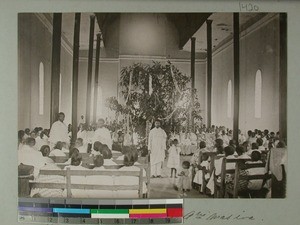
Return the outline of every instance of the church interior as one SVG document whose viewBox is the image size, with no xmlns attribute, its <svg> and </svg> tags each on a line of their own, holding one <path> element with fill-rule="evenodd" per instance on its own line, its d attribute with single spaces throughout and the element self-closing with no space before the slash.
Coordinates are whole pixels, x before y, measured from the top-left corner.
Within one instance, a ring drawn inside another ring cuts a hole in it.
<svg viewBox="0 0 300 225">
<path fill-rule="evenodd" d="M 287 126 L 287 15 L 283 13 L 19 13 L 18 18 L 18 92 L 19 196 L 46 197 L 101 198 L 108 196 L 115 198 L 280 198 L 286 197 Z M 59 120 L 60 112 L 64 114 L 63 123 L 69 139 L 64 141 L 58 131 L 57 140 L 52 142 L 54 134 L 54 123 Z M 105 129 L 109 131 L 110 137 L 105 137 L 104 131 L 96 138 L 97 129 Z M 34 157 L 41 157 L 31 151 L 37 151 L 44 158 L 38 166 Z M 153 164 L 153 160 L 161 156 L 158 164 Z M 85 150 L 79 149 L 79 141 Z M 156 129 L 160 129 L 161 133 L 155 133 Z M 95 146 L 100 141 L 100 147 Z"/>
</svg>

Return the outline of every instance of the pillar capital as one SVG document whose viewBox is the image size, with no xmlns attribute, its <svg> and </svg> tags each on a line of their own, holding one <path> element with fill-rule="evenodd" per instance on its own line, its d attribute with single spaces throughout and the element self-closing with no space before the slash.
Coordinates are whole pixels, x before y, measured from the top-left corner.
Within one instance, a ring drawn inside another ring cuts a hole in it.
<svg viewBox="0 0 300 225">
<path fill-rule="evenodd" d="M 207 25 L 211 25 L 213 21 L 214 20 L 206 20 Z"/>
</svg>

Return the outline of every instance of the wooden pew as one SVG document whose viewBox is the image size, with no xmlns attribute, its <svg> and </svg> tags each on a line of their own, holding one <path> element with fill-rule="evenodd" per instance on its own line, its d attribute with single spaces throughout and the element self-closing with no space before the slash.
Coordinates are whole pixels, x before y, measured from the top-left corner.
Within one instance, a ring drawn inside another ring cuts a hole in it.
<svg viewBox="0 0 300 225">
<path fill-rule="evenodd" d="M 49 158 L 51 158 L 54 162 L 55 163 L 65 163 L 69 158 L 66 156 L 49 156 Z"/>
<path fill-rule="evenodd" d="M 146 183 L 147 189 L 147 195 L 149 194 L 150 186 L 150 165 L 148 161 L 148 157 L 138 157 L 138 161 L 136 162 L 140 163 L 140 165 L 136 165 L 134 166 L 141 168 L 139 169 L 143 169 L 147 172 L 146 173 L 143 177 L 143 181 Z M 121 160 L 113 159 L 113 161 L 119 165 L 123 165 L 123 160 Z"/>
<path fill-rule="evenodd" d="M 34 181 L 30 181 L 30 187 L 33 188 L 61 189 L 67 189 L 67 197 L 70 198 L 71 196 L 71 190 L 74 189 L 101 190 L 108 190 L 112 191 L 123 190 L 137 190 L 139 193 L 139 197 L 142 198 L 143 196 L 143 172 L 141 168 L 140 171 L 120 171 L 116 170 L 112 171 L 84 170 L 71 170 L 68 167 L 67 170 L 40 170 L 40 175 L 57 175 L 66 177 L 66 183 L 47 183 Z M 92 176 L 95 175 L 118 176 L 133 176 L 139 178 L 139 185 L 104 185 L 82 184 L 74 184 L 70 181 L 72 176 Z"/>
<path fill-rule="evenodd" d="M 241 191 L 251 194 L 251 193 L 256 195 L 258 194 L 260 195 L 264 190 L 263 191 L 263 187 L 266 181 L 271 178 L 271 175 L 267 172 L 264 174 L 246 175 L 242 175 L 241 177 L 240 172 L 241 170 L 245 170 L 253 168 L 261 168 L 265 169 L 266 163 L 264 162 L 250 163 L 246 163 L 246 160 L 238 162 L 236 165 L 235 170 L 233 178 L 233 189 L 231 188 L 227 188 L 226 186 L 226 193 L 228 196 L 232 196 L 233 198 L 237 198 L 241 192 L 240 191 L 242 190 L 239 190 L 240 184 L 241 182 L 246 181 L 257 180 L 255 179 L 263 180 L 262 188 L 259 190 L 250 190 L 246 189 Z"/>
<path fill-rule="evenodd" d="M 234 176 L 235 174 L 236 169 L 235 167 L 241 162 L 249 161 L 250 159 L 231 158 L 229 159 L 225 157 L 223 157 L 221 167 L 221 172 L 219 182 L 218 182 L 217 178 L 219 177 L 214 174 L 215 177 L 214 182 L 215 189 L 214 196 L 216 198 L 224 198 L 225 194 L 226 187 L 225 184 L 225 179 L 227 175 L 229 175 Z M 234 168 L 227 168 L 227 164 L 229 164 L 230 163 L 235 163 L 235 166 Z"/>
</svg>

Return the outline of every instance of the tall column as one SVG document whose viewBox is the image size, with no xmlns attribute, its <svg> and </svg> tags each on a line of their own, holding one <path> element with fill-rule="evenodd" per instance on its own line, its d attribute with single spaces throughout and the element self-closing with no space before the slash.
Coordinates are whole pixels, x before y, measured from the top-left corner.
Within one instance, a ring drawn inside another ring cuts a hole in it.
<svg viewBox="0 0 300 225">
<path fill-rule="evenodd" d="M 194 98 L 195 80 L 195 43 L 196 39 L 197 38 L 193 37 L 191 39 L 191 90 L 192 88 L 191 97 L 191 106 L 192 104 L 190 118 L 191 118 L 191 122 L 190 126 L 192 130 L 191 132 L 194 132 L 194 117 L 193 112 L 194 102 Z"/>
<path fill-rule="evenodd" d="M 239 13 L 234 13 L 233 16 L 233 49 L 234 47 L 233 54 L 234 74 L 234 103 L 233 124 L 233 139 L 237 141 L 238 144 L 238 140 L 239 120 L 239 99 L 240 91 L 239 93 L 240 81 L 240 47 L 239 43 L 240 39 L 239 22 Z"/>
<path fill-rule="evenodd" d="M 280 27 L 279 31 L 280 37 L 280 58 L 279 56 L 280 61 L 279 88 L 279 126 L 280 138 L 286 141 L 287 141 L 287 14 L 285 13 L 280 13 Z"/>
<path fill-rule="evenodd" d="M 50 118 L 50 122 L 51 126 L 57 119 L 57 117 L 59 110 L 59 97 L 60 75 L 60 66 L 61 44 L 61 32 L 62 18 L 62 14 L 60 13 L 54 13 L 53 16 L 53 24 L 52 45 L 52 53 L 51 74 L 51 101 Z"/>
<path fill-rule="evenodd" d="M 96 57 L 95 74 L 94 91 L 94 98 L 93 119 L 94 124 L 96 121 L 97 112 L 98 92 L 98 87 L 99 71 L 100 49 L 101 37 L 101 33 L 97 34 L 96 52 Z"/>
<path fill-rule="evenodd" d="M 206 21 L 207 27 L 207 127 L 209 127 L 211 126 L 211 122 L 212 104 L 212 27 L 211 29 L 212 24 L 212 20 L 208 20 Z"/>
<path fill-rule="evenodd" d="M 75 16 L 74 32 L 73 45 L 73 68 L 72 89 L 72 136 L 71 143 L 72 147 L 74 145 L 77 138 L 77 128 L 78 124 L 77 112 L 78 92 L 78 75 L 79 55 L 79 50 L 80 30 L 81 13 L 76 13 Z"/>
<path fill-rule="evenodd" d="M 86 122 L 89 126 L 90 122 L 91 106 L 91 96 L 92 78 L 92 72 L 93 54 L 93 45 L 94 33 L 95 17 L 93 14 L 90 18 L 90 27 L 89 42 L 89 46 L 88 61 L 88 65 L 87 84 L 87 89 L 86 108 Z"/>
</svg>

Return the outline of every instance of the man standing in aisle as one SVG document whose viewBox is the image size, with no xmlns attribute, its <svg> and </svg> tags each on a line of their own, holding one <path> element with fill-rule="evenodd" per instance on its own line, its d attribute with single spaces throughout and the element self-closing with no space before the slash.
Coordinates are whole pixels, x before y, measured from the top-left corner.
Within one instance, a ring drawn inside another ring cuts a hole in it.
<svg viewBox="0 0 300 225">
<path fill-rule="evenodd" d="M 70 141 L 70 139 L 68 133 L 68 126 L 64 123 L 65 115 L 62 111 L 58 115 L 58 120 L 52 124 L 50 131 L 49 137 L 48 141 L 49 140 L 51 146 L 49 147 L 54 147 L 55 145 L 58 141 L 67 143 L 68 145 Z"/>
<path fill-rule="evenodd" d="M 160 126 L 161 126 L 161 122 L 157 119 L 155 122 L 155 127 L 150 131 L 149 135 L 148 144 L 148 148 L 150 156 L 151 174 L 153 178 L 156 177 L 162 178 L 161 174 L 162 166 L 165 157 L 166 143 L 167 136 L 165 132 Z"/>
</svg>

